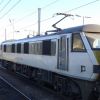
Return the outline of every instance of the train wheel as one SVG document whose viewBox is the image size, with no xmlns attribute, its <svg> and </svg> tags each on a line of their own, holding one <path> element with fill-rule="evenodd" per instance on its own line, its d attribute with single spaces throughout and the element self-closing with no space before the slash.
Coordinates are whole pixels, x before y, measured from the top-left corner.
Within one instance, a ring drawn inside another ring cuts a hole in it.
<svg viewBox="0 0 100 100">
<path fill-rule="evenodd" d="M 77 85 L 79 84 L 75 84 L 77 83 L 71 80 L 70 79 L 67 83 L 67 87 L 66 87 L 68 95 L 68 96 L 72 97 L 72 100 L 82 100 L 81 95 L 81 90 L 79 86 Z"/>
<path fill-rule="evenodd" d="M 71 100 L 82 100 L 81 95 L 81 90 L 78 84 L 72 80 L 70 79 L 62 78 L 58 76 L 56 76 L 55 79 L 54 88 L 58 93 L 63 94 L 66 96 L 67 96 L 71 98 Z"/>
</svg>

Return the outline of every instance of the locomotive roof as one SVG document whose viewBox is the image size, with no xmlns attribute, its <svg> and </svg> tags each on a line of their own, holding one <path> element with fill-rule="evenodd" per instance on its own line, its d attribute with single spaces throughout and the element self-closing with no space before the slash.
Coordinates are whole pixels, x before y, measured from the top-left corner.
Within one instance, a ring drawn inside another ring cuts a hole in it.
<svg viewBox="0 0 100 100">
<path fill-rule="evenodd" d="M 52 32 L 56 32 L 53 34 L 51 34 L 39 36 L 35 36 L 30 38 L 26 38 L 17 40 L 9 40 L 2 42 L 5 43 L 10 43 L 23 41 L 23 42 L 31 40 L 30 41 L 33 39 L 40 39 L 41 36 L 41 38 L 44 37 L 45 38 L 50 37 L 51 39 L 52 35 L 54 38 L 56 34 L 57 35 L 69 33 L 78 33 L 83 32 L 96 33 L 100 33 L 100 25 L 94 24 L 86 24 L 88 25 L 83 25 L 69 28 L 64 29 L 58 32 L 54 31 L 50 31 Z"/>
<path fill-rule="evenodd" d="M 98 33 L 99 32 L 100 34 L 100 25 L 94 24 L 86 24 L 88 25 L 83 25 L 75 27 L 68 28 L 63 30 L 63 31 L 68 33 L 81 32 L 85 32 L 94 33 L 92 32 Z"/>
</svg>

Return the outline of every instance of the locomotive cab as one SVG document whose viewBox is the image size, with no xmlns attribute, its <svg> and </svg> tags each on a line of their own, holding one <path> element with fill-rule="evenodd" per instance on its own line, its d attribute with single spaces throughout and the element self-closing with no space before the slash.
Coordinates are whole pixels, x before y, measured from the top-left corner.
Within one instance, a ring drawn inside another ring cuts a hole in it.
<svg viewBox="0 0 100 100">
<path fill-rule="evenodd" d="M 100 65 L 100 27 L 99 25 L 89 24 L 87 25 L 86 25 L 70 28 L 63 30 L 64 33 L 66 33 L 68 34 L 64 36 L 64 35 L 62 36 L 58 44 L 59 44 L 59 49 L 58 57 L 59 55 L 58 64 L 59 64 L 58 69 L 64 70 L 66 71 L 65 73 L 73 77 L 80 79 L 92 81 L 97 80 L 98 76 L 99 76 L 100 70 L 99 63 Z M 66 40 L 64 40 L 64 37 L 66 37 Z M 62 45 L 61 46 L 61 42 L 60 44 L 61 40 L 62 41 Z M 63 71 L 60 72 L 64 73 Z M 64 48 L 63 46 L 64 44 Z M 65 55 L 65 59 L 64 57 Z M 67 52 L 64 52 L 65 51 Z M 64 61 L 65 60 L 67 61 Z M 66 65 L 63 65 L 64 64 Z"/>
<path fill-rule="evenodd" d="M 92 51 L 93 51 L 93 53 L 95 57 L 96 61 L 94 65 L 93 66 L 93 73 L 99 74 L 100 72 L 100 32 L 96 33 L 86 33 L 86 36 Z"/>
<path fill-rule="evenodd" d="M 99 83 L 100 85 L 99 79 L 100 81 L 100 26 L 98 25 L 88 24 L 90 25 L 85 25 L 71 28 L 67 29 L 64 30 L 64 33 L 68 33 L 64 36 L 63 34 L 61 37 L 59 43 L 58 41 L 59 47 L 58 58 L 59 64 L 58 62 L 59 66 L 58 69 L 60 69 L 61 74 L 68 76 L 69 76 L 75 79 L 75 80 L 78 84 L 82 91 L 82 95 L 84 99 L 82 100 L 87 100 L 87 96 L 88 98 L 91 92 L 92 93 L 91 91 L 96 91 L 95 93 L 99 91 L 100 93 L 100 86 L 96 84 Z M 60 43 L 62 40 L 62 44 Z M 97 88 L 98 90 L 98 91 L 96 90 Z M 88 86 L 88 90 L 87 88 Z M 90 98 L 89 100 L 91 100 Z M 64 45 L 66 46 L 63 46 Z"/>
</svg>

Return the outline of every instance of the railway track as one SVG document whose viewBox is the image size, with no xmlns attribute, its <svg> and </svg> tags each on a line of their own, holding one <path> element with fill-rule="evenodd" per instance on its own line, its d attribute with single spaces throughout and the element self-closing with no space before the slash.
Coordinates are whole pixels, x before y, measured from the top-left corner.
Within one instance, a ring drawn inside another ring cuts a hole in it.
<svg viewBox="0 0 100 100">
<path fill-rule="evenodd" d="M 24 94 L 16 88 L 6 80 L 1 76 L 0 77 L 0 100 L 32 100 Z"/>
<path fill-rule="evenodd" d="M 11 72 L 9 72 L 1 67 L 0 68 L 0 77 L 4 79 L 6 81 L 8 81 L 6 82 L 10 84 L 9 85 L 22 95 L 28 99 L 24 99 L 27 100 L 73 100 L 70 98 L 64 97 L 60 95 L 59 95 L 53 91 L 51 90 L 38 85 L 32 81 L 28 80 L 28 79 L 21 76 L 15 74 Z M 16 99 L 19 100 L 25 100 L 23 99 Z"/>
</svg>

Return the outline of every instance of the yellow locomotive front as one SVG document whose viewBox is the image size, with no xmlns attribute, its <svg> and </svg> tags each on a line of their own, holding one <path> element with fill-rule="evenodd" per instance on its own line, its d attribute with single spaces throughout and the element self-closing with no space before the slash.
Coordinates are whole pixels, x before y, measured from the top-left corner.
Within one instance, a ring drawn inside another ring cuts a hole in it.
<svg viewBox="0 0 100 100">
<path fill-rule="evenodd" d="M 94 73 L 98 73 L 99 75 L 100 71 L 100 33 L 99 32 L 97 33 L 92 32 L 94 33 L 86 33 L 87 38 L 92 50 L 93 50 L 93 53 L 95 57 L 97 62 L 96 63 L 98 64 L 94 65 L 93 71 Z"/>
<path fill-rule="evenodd" d="M 91 48 L 92 49 L 97 60 L 98 64 L 100 64 L 100 33 L 86 33 L 87 38 L 90 44 Z"/>
</svg>

